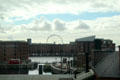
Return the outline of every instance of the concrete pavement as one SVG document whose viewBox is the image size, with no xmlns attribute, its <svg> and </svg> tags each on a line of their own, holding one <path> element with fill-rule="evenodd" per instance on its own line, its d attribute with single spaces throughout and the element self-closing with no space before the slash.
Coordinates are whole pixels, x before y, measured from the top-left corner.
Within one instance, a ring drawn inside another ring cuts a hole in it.
<svg viewBox="0 0 120 80">
<path fill-rule="evenodd" d="M 71 79 L 73 78 L 73 75 L 67 74 L 60 74 L 62 75 L 58 74 L 60 75 L 0 75 L 0 80 L 58 80 L 64 78 L 69 78 L 66 80 Z"/>
</svg>

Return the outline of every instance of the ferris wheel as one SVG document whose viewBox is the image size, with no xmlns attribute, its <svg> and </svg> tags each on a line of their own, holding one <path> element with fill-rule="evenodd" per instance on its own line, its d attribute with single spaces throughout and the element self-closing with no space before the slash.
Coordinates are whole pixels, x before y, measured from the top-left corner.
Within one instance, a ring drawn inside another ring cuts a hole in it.
<svg viewBox="0 0 120 80">
<path fill-rule="evenodd" d="M 59 39 L 59 41 L 62 45 L 63 44 L 63 40 L 61 36 L 56 34 L 52 34 L 48 36 L 46 40 L 46 43 L 49 43 L 50 39 L 54 39 L 55 38 Z M 55 41 L 54 42 L 55 44 Z"/>
</svg>

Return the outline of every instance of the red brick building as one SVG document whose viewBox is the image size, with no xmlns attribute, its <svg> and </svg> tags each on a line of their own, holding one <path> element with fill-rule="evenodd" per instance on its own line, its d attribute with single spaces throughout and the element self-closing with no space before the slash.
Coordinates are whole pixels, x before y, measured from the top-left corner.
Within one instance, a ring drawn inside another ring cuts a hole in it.
<svg viewBox="0 0 120 80">
<path fill-rule="evenodd" d="M 27 60 L 29 55 L 29 46 L 27 42 L 23 41 L 0 41 L 0 62 L 7 62 L 12 59 L 18 59 L 23 60 Z"/>
<path fill-rule="evenodd" d="M 81 63 L 85 63 L 85 53 L 88 52 L 89 57 L 89 61 L 92 60 L 96 59 L 94 57 L 94 52 L 95 50 L 100 51 L 115 51 L 115 45 L 112 40 L 100 39 L 96 39 L 95 36 L 87 36 L 89 37 L 80 38 L 75 40 L 75 42 L 71 42 L 68 44 L 54 44 L 38 43 L 29 43 L 31 44 L 30 47 L 30 56 L 74 56 L 76 61 L 75 61 L 78 66 L 81 66 L 80 62 Z M 81 59 L 81 55 L 82 57 L 84 59 Z"/>
<path fill-rule="evenodd" d="M 34 43 L 30 45 L 30 56 L 62 56 L 60 55 L 65 56 L 71 56 L 73 52 L 77 51 L 74 49 L 76 49 L 76 45 L 74 44 L 44 44 L 40 43 L 38 44 Z"/>
<path fill-rule="evenodd" d="M 88 37 L 80 38 L 75 40 L 75 42 L 71 42 L 68 44 L 56 44 L 40 43 L 33 43 L 32 44 L 31 39 L 27 39 L 27 43 L 26 41 L 0 41 L 0 61 L 7 61 L 11 59 L 21 59 L 23 60 L 28 58 L 28 56 L 76 56 L 79 58 L 75 60 L 78 60 L 78 64 L 80 60 L 79 60 L 81 56 L 85 55 L 86 52 L 89 52 L 90 61 L 93 57 L 93 50 L 99 50 L 114 51 L 115 49 L 115 45 L 112 41 L 112 40 L 96 39 L 95 40 L 95 36 L 90 36 Z"/>
<path fill-rule="evenodd" d="M 79 53 L 88 52 L 89 50 L 90 57 L 93 52 L 93 50 L 108 51 L 115 51 L 115 44 L 111 41 L 113 40 L 98 39 L 95 38 L 95 36 L 90 36 L 88 37 L 80 38 L 75 40 L 75 42 L 71 42 L 68 44 L 52 44 L 48 43 L 50 44 L 44 43 L 30 43 L 30 42 L 29 40 L 30 46 L 30 56 L 59 56 L 61 55 L 66 56 L 70 56 L 77 55 Z"/>
<path fill-rule="evenodd" d="M 94 44 L 95 36 L 90 36 L 88 37 L 87 37 L 76 39 L 75 43 L 77 44 L 77 56 L 75 56 L 75 62 L 77 66 L 75 67 L 85 68 L 86 64 L 85 66 L 86 62 L 86 55 L 85 57 L 86 53 L 88 53 L 89 61 L 91 60 L 91 57 L 93 53 L 94 48 Z"/>
</svg>

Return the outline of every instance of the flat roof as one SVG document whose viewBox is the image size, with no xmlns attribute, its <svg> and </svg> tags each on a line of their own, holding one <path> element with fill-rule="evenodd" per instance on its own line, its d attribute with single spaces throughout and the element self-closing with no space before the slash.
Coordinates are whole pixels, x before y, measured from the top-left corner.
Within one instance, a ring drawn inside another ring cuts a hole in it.
<svg viewBox="0 0 120 80">
<path fill-rule="evenodd" d="M 74 41 L 78 41 L 76 42 L 84 41 L 94 41 L 95 40 L 95 36 L 89 36 L 87 37 L 79 38 Z"/>
<path fill-rule="evenodd" d="M 0 42 L 27 42 L 23 40 L 18 40 L 10 41 L 6 41 L 0 40 Z"/>
</svg>

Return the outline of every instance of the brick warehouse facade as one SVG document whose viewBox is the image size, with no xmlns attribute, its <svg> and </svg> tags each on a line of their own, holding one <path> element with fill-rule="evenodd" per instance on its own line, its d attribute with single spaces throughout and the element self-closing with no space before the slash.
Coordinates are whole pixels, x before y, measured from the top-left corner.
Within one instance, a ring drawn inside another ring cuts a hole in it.
<svg viewBox="0 0 120 80">
<path fill-rule="evenodd" d="M 80 57 L 85 55 L 84 53 L 88 51 L 89 51 L 89 56 L 91 59 L 93 52 L 93 50 L 102 50 L 111 51 L 115 51 L 115 45 L 112 41 L 112 40 L 96 39 L 95 39 L 93 35 L 92 38 L 94 40 L 90 41 L 89 39 L 91 39 L 91 35 L 90 37 L 80 38 L 81 39 L 76 39 L 75 42 L 71 42 L 68 44 L 55 44 L 39 43 L 33 43 L 32 44 L 31 39 L 28 39 L 27 43 L 26 41 L 0 41 L 0 61 L 9 61 L 11 59 L 19 59 L 24 60 L 28 59 L 28 56 L 77 56 L 76 59 L 78 62 L 79 64 L 80 58 Z M 83 58 L 85 59 L 84 56 Z M 81 61 L 80 63 L 82 63 Z"/>
<path fill-rule="evenodd" d="M 65 56 L 72 56 L 74 52 L 75 53 L 77 50 L 77 45 L 75 44 L 36 44 L 34 43 L 30 45 L 30 56 L 62 56 L 60 55 Z"/>
<path fill-rule="evenodd" d="M 54 44 L 38 43 L 29 43 L 31 44 L 30 47 L 30 56 L 61 56 L 59 55 L 67 56 L 71 56 L 79 54 L 77 53 L 82 53 L 88 51 L 88 47 L 89 49 L 89 51 L 91 54 L 93 50 L 106 51 L 115 51 L 115 45 L 112 40 L 100 39 L 95 39 L 95 37 L 92 41 L 86 40 L 92 37 L 91 36 L 89 37 L 85 37 L 86 41 L 85 41 L 80 38 L 81 39 L 76 39 L 76 40 L 75 42 L 71 42 L 68 44 Z"/>
<path fill-rule="evenodd" d="M 23 41 L 0 41 L 0 62 L 7 62 L 12 59 L 14 59 L 27 60 L 28 58 L 29 50 L 29 46 L 27 42 Z"/>
<path fill-rule="evenodd" d="M 95 36 L 88 36 L 90 37 L 80 38 L 75 40 L 75 42 L 71 42 L 68 44 L 50 44 L 38 43 L 40 44 L 35 43 L 31 43 L 30 48 L 31 52 L 30 50 L 30 56 L 74 56 L 76 64 L 78 67 L 82 65 L 81 64 L 85 63 L 86 62 L 85 59 L 86 61 L 85 57 L 85 53 L 88 52 L 89 54 L 89 59 L 92 60 L 94 59 L 94 50 L 99 51 L 115 51 L 115 45 L 112 40 L 100 39 L 96 39 Z"/>
</svg>

